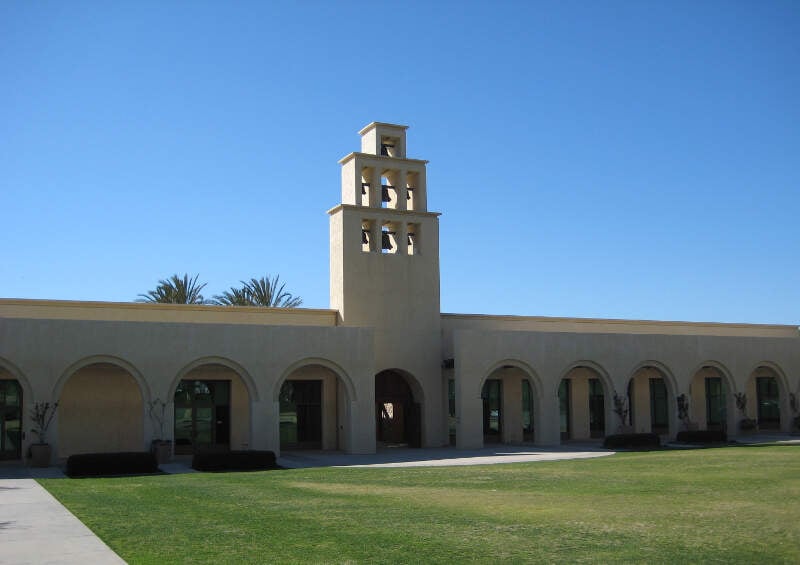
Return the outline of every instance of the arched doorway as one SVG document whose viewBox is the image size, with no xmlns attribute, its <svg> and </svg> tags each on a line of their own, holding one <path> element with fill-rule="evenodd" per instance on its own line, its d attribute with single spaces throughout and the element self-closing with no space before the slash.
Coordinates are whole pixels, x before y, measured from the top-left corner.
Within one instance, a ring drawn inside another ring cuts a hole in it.
<svg viewBox="0 0 800 565">
<path fill-rule="evenodd" d="M 728 376 L 718 367 L 714 365 L 705 365 L 695 373 L 690 386 L 691 401 L 690 412 L 690 419 L 700 429 L 716 431 L 728 431 L 728 419 L 730 411 L 730 399 L 733 397 Z"/>
<path fill-rule="evenodd" d="M 746 418 L 755 420 L 759 431 L 781 431 L 781 379 L 777 372 L 770 366 L 759 366 L 751 373 L 746 386 Z"/>
<path fill-rule="evenodd" d="M 483 405 L 483 424 L 484 444 L 498 443 L 515 444 L 535 441 L 535 399 L 534 388 L 529 374 L 520 367 L 510 364 L 503 364 L 491 372 L 484 382 L 481 394 Z"/>
<path fill-rule="evenodd" d="M 669 435 L 671 422 L 670 405 L 670 385 L 667 375 L 660 368 L 650 365 L 645 365 L 635 371 L 629 382 L 627 391 L 629 411 L 629 421 L 625 423 L 630 426 L 635 433 L 653 433 L 661 435 Z"/>
<path fill-rule="evenodd" d="M 422 441 L 422 411 L 420 399 L 416 397 L 408 379 L 415 383 L 412 378 L 397 370 L 390 369 L 378 373 L 375 378 L 375 400 L 376 440 L 379 446 L 395 446 L 406 445 L 410 447 L 421 447 Z"/>
<path fill-rule="evenodd" d="M 250 395 L 244 381 L 237 371 L 230 367 L 221 363 L 209 362 L 192 368 L 185 373 L 176 384 L 173 396 L 174 408 L 174 448 L 176 454 L 191 454 L 201 451 L 220 451 L 249 449 L 250 445 Z"/>
<path fill-rule="evenodd" d="M 291 370 L 281 384 L 278 395 L 280 451 L 304 449 L 344 450 L 347 446 L 345 414 L 347 414 L 348 394 L 345 384 L 334 370 L 321 364 L 310 363 Z"/>
<path fill-rule="evenodd" d="M 22 427 L 23 391 L 20 383 L 0 368 L 0 460 L 17 460 L 22 458 Z"/>
<path fill-rule="evenodd" d="M 570 369 L 564 376 L 560 382 L 558 393 L 560 420 L 560 434 L 561 440 L 582 440 L 603 438 L 606 434 L 606 419 L 607 393 L 604 379 L 598 369 L 587 365 L 577 365 Z"/>
<path fill-rule="evenodd" d="M 144 447 L 144 424 L 143 395 L 138 382 L 128 370 L 112 362 L 101 361 L 80 367 L 68 377 L 60 393 L 58 412 L 58 445 L 59 457 L 64 458 L 72 454 L 102 452 L 141 451 Z"/>
</svg>

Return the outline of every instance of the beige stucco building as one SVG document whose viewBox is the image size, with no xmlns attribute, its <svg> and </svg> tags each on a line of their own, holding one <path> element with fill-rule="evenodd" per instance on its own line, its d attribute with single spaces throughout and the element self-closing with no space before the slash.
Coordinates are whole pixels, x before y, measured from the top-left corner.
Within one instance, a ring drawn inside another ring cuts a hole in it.
<svg viewBox="0 0 800 565">
<path fill-rule="evenodd" d="M 0 299 L 0 459 L 22 459 L 34 439 L 28 414 L 35 402 L 60 402 L 48 436 L 55 462 L 75 453 L 148 449 L 152 439 L 172 439 L 176 455 L 203 449 L 325 449 L 367 454 L 386 444 L 476 448 L 487 442 L 549 444 L 602 437 L 623 430 L 674 436 L 682 427 L 726 430 L 730 437 L 739 434 L 742 419 L 753 419 L 761 431 L 790 432 L 800 380 L 800 334 L 795 326 L 577 319 L 451 314 L 440 313 L 438 213 L 427 210 L 426 161 L 407 158 L 406 127 L 374 122 L 361 130 L 361 150 L 342 158 L 341 203 L 330 210 L 330 310 Z M 737 407 L 736 396 L 743 394 L 744 410 Z M 628 411 L 624 419 L 615 412 L 615 406 Z"/>
</svg>

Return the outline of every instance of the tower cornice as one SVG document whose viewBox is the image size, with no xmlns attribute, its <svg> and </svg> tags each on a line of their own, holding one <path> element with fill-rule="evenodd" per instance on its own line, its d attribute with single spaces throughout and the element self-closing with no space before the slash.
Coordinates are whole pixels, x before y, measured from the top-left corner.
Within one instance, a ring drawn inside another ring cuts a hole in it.
<svg viewBox="0 0 800 565">
<path fill-rule="evenodd" d="M 374 216 L 389 217 L 393 216 L 400 217 L 422 216 L 427 217 L 437 217 L 442 216 L 440 212 L 419 211 L 407 210 L 402 210 L 387 208 L 372 208 L 347 204 L 338 204 L 326 212 L 330 215 L 334 214 L 341 210 L 349 210 L 356 211 L 361 214 L 367 216 Z"/>
<path fill-rule="evenodd" d="M 405 162 L 409 163 L 426 164 L 430 161 L 425 160 L 393 157 L 372 154 L 359 152 L 354 152 L 347 155 L 338 161 L 342 165 L 357 157 L 372 159 L 385 162 L 388 164 L 396 164 Z"/>
</svg>

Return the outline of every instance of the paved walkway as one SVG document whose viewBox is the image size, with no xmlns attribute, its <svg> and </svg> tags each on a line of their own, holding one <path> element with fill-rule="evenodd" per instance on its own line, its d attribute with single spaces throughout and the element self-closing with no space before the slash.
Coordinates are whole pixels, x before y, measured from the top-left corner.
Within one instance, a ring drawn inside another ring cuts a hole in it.
<svg viewBox="0 0 800 565">
<path fill-rule="evenodd" d="M 43 564 L 89 565 L 124 564 L 125 562 L 32 478 L 0 478 L 0 562 L 4 565 Z M 21 475 L 28 471 L 24 468 L 0 468 L 0 476 Z"/>
<path fill-rule="evenodd" d="M 546 448 L 535 446 L 517 446 L 501 445 L 472 450 L 458 450 L 452 447 L 415 449 L 405 448 L 384 448 L 374 454 L 354 455 L 337 452 L 309 451 L 285 452 L 278 460 L 279 465 L 288 468 L 330 467 L 416 467 L 482 465 L 574 459 L 583 459 L 607 456 L 615 452 L 600 448 L 598 443 L 577 443 L 558 447 Z"/>
</svg>

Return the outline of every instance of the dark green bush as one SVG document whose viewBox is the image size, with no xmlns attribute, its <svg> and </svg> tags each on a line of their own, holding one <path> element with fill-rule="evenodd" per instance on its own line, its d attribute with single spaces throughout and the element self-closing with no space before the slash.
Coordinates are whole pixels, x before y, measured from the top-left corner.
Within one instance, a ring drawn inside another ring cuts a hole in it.
<svg viewBox="0 0 800 565">
<path fill-rule="evenodd" d="M 686 430 L 678 432 L 676 439 L 677 442 L 686 443 L 696 443 L 700 444 L 713 443 L 722 443 L 727 442 L 727 436 L 725 432 L 720 430 Z"/>
<path fill-rule="evenodd" d="M 631 433 L 627 434 L 616 434 L 605 437 L 603 445 L 605 448 L 616 449 L 656 448 L 660 447 L 660 437 L 654 433 Z"/>
<path fill-rule="evenodd" d="M 99 453 L 77 454 L 70 456 L 67 461 L 66 468 L 66 475 L 74 478 L 81 477 L 126 475 L 139 474 L 147 474 L 160 472 L 154 453 L 148 452 L 117 452 L 115 453 Z"/>
<path fill-rule="evenodd" d="M 209 471 L 213 472 L 224 471 L 241 471 L 273 469 L 277 467 L 275 454 L 271 451 L 229 451 L 225 452 L 201 452 L 194 455 L 192 462 L 192 468 L 201 471 Z"/>
</svg>

